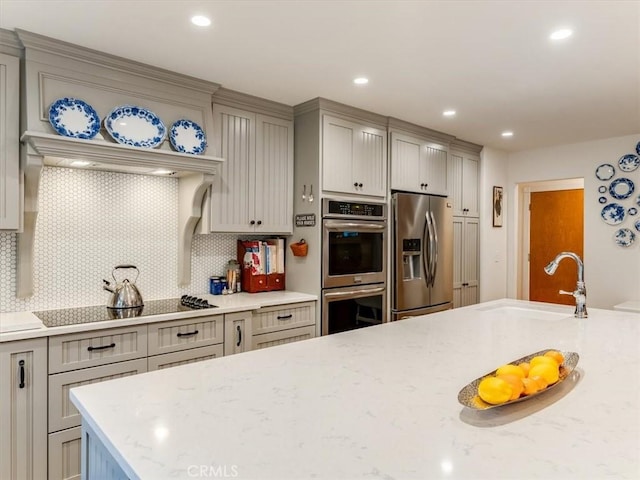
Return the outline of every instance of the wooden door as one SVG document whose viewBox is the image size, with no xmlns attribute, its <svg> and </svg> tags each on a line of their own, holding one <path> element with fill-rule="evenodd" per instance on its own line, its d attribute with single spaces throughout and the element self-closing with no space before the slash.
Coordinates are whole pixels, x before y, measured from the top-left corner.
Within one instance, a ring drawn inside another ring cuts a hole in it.
<svg viewBox="0 0 640 480">
<path fill-rule="evenodd" d="M 555 274 L 550 276 L 544 272 L 544 268 L 561 251 L 571 251 L 583 258 L 584 203 L 584 189 L 531 192 L 530 216 L 529 300 L 574 305 L 576 300 L 571 296 L 559 294 L 559 290 L 574 291 L 576 287 L 577 275 L 577 265 L 572 259 L 566 259 L 561 262 Z"/>
</svg>

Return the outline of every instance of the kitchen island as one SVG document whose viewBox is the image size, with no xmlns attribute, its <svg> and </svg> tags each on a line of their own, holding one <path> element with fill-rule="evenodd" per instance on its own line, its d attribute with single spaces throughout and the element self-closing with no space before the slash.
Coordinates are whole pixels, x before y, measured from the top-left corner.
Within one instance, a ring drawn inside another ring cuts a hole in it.
<svg viewBox="0 0 640 480">
<path fill-rule="evenodd" d="M 500 300 L 286 345 L 71 389 L 71 399 L 83 415 L 83 437 L 87 478 L 123 478 L 156 480 L 172 478 L 312 479 L 384 478 L 389 479 L 561 479 L 640 478 L 640 314 L 590 309 L 588 319 L 575 319 L 571 307 L 510 300 Z M 457 394 L 464 385 L 502 364 L 534 352 L 550 348 L 580 353 L 580 362 L 572 375 L 551 390 L 525 401 L 484 411 L 472 410 L 457 403 Z"/>
</svg>

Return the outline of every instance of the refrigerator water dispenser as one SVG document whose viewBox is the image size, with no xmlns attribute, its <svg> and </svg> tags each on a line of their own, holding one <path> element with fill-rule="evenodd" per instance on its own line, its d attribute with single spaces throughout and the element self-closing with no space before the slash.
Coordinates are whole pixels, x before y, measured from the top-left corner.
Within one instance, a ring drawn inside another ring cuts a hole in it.
<svg viewBox="0 0 640 480">
<path fill-rule="evenodd" d="M 403 262 L 403 280 L 410 280 L 422 278 L 421 272 L 422 272 L 421 266 L 422 256 L 420 239 L 403 239 L 402 264 Z"/>
</svg>

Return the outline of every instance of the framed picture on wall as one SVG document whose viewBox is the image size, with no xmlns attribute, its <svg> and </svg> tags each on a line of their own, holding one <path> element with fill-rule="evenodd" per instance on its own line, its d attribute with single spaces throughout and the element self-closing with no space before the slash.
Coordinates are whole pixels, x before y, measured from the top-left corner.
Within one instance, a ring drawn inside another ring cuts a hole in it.
<svg viewBox="0 0 640 480">
<path fill-rule="evenodd" d="M 495 186 L 493 188 L 493 227 L 502 227 L 503 223 L 503 187 Z"/>
</svg>

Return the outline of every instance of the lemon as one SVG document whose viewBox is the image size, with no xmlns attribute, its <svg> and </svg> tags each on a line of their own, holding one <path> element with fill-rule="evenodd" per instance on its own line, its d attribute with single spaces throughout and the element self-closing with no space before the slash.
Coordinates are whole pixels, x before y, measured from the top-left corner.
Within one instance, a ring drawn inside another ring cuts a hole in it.
<svg viewBox="0 0 640 480">
<path fill-rule="evenodd" d="M 550 385 L 558 381 L 559 377 L 559 369 L 557 363 L 552 358 L 552 363 L 539 363 L 531 367 L 529 374 L 529 378 L 533 378 L 537 376 L 541 377 Z"/>
<path fill-rule="evenodd" d="M 519 365 L 507 364 L 498 368 L 496 372 L 496 376 L 505 375 L 515 375 L 521 378 L 527 377 L 526 376 L 525 372 Z"/>
<path fill-rule="evenodd" d="M 560 366 L 564 361 L 564 357 L 562 353 L 558 351 L 552 350 L 551 351 L 547 351 L 544 355 L 545 356 L 553 358 Z"/>
<path fill-rule="evenodd" d="M 497 405 L 510 400 L 513 392 L 513 388 L 510 383 L 502 379 L 495 377 L 486 377 L 478 384 L 478 394 L 482 400 L 490 404 Z"/>
<path fill-rule="evenodd" d="M 553 358 L 549 356 L 536 356 L 531 359 L 529 363 L 530 363 L 530 367 L 532 368 L 537 365 L 545 363 L 557 367 L 558 365 L 557 361 Z M 530 371 L 528 375 L 531 375 Z"/>
</svg>

